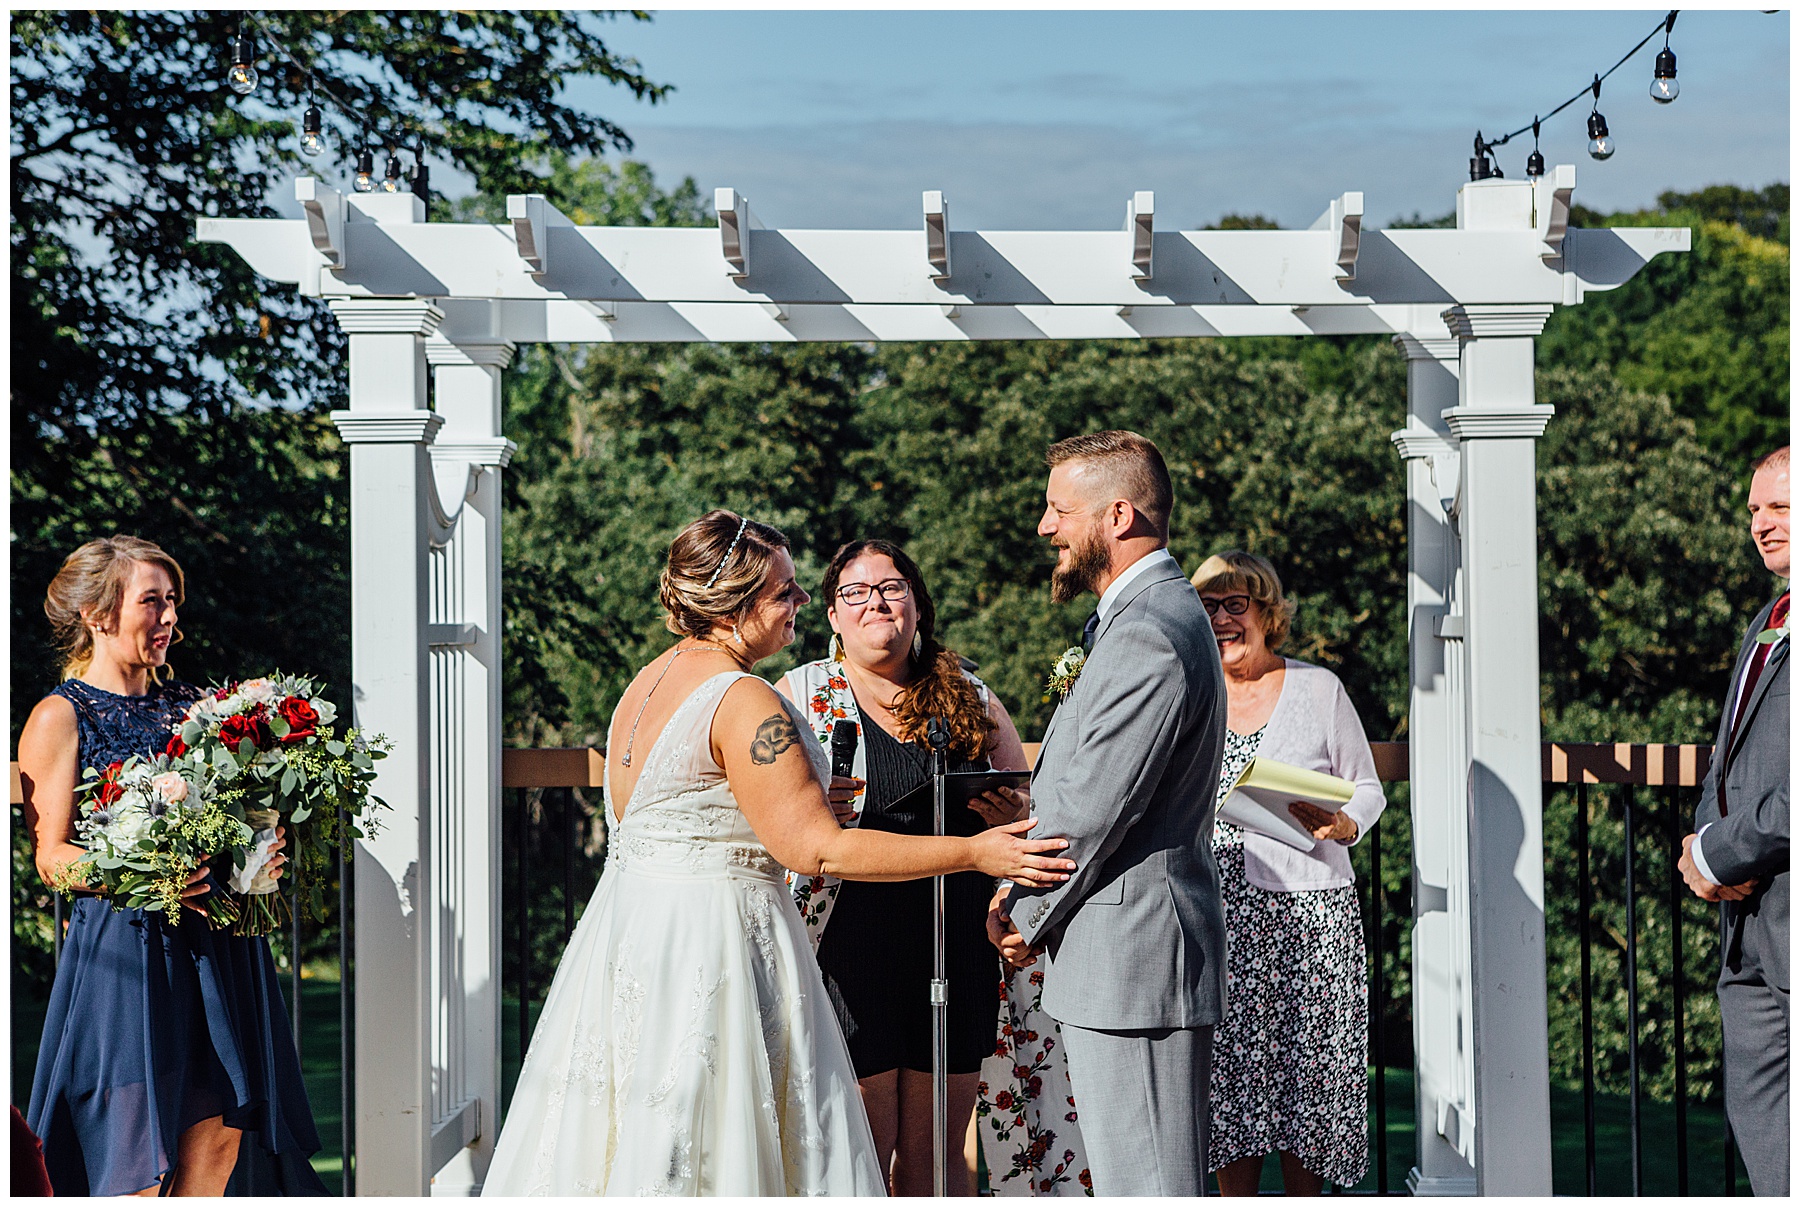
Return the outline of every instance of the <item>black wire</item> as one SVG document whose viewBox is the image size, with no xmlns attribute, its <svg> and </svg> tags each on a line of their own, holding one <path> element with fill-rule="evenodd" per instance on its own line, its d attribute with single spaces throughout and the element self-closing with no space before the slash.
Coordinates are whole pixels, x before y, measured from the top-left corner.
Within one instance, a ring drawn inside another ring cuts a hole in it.
<svg viewBox="0 0 1800 1207">
<path fill-rule="evenodd" d="M 1540 118 L 1534 120 L 1538 124 L 1556 115 L 1583 97 L 1596 92 L 1596 87 L 1652 40 L 1658 32 L 1664 32 L 1666 41 L 1679 10 L 1671 10 L 1648 35 L 1627 52 L 1605 72 L 1597 76 L 1594 81 Z M 1511 139 L 1532 130 L 1533 122 L 1492 141 L 1478 142 L 1483 151 L 1490 151 L 1508 143 Z M 1596 93 L 1595 97 L 1596 107 L 1598 98 Z"/>
</svg>

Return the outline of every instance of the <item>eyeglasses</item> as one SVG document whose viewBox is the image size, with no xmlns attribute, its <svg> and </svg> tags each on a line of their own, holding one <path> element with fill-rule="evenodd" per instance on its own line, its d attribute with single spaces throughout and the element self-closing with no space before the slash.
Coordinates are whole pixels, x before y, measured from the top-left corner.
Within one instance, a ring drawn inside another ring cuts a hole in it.
<svg viewBox="0 0 1800 1207">
<path fill-rule="evenodd" d="M 1214 616 L 1221 607 L 1229 614 L 1235 616 L 1243 615 L 1253 602 L 1247 594 L 1235 594 L 1219 598 L 1202 597 L 1202 603 L 1209 617 Z"/>
<path fill-rule="evenodd" d="M 896 603 L 906 600 L 910 594 L 910 583 L 902 577 L 883 581 L 877 584 L 850 584 L 840 587 L 836 594 L 841 601 L 851 606 L 861 606 L 869 602 L 873 595 L 877 593 L 887 602 Z"/>
</svg>

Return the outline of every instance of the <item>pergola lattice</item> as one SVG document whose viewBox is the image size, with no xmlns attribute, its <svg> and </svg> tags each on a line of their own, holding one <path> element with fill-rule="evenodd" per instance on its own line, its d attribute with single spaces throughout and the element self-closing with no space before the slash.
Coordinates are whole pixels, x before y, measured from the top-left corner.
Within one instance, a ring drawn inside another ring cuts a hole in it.
<svg viewBox="0 0 1800 1207">
<path fill-rule="evenodd" d="M 1363 194 L 1342 194 L 1307 231 L 1158 231 L 1150 192 L 1129 199 L 1123 231 L 954 231 L 942 193 L 925 192 L 919 230 L 765 230 L 733 189 L 716 191 L 717 229 L 576 227 L 539 196 L 510 196 L 507 225 L 429 223 L 412 195 L 344 195 L 309 177 L 295 182 L 302 220 L 198 219 L 199 240 L 227 243 L 262 275 L 328 301 L 349 338 L 349 407 L 332 415 L 351 450 L 353 679 L 357 721 L 396 740 L 377 787 L 393 810 L 360 852 L 356 889 L 356 1134 L 361 1194 L 467 1193 L 481 1183 L 499 1129 L 500 473 L 515 448 L 501 433 L 500 378 L 520 342 L 874 341 L 1390 334 L 1408 357 L 1408 424 L 1392 438 L 1406 465 L 1409 518 L 1410 751 L 1415 854 L 1414 1011 L 1418 1074 L 1416 1193 L 1549 1194 L 1551 1157 L 1543 909 L 1534 447 L 1554 409 L 1534 402 L 1533 343 L 1554 307 L 1624 283 L 1657 253 L 1689 249 L 1687 229 L 1570 230 L 1573 167 L 1534 181 L 1483 180 L 1460 188 L 1455 229 L 1362 230 Z"/>
</svg>

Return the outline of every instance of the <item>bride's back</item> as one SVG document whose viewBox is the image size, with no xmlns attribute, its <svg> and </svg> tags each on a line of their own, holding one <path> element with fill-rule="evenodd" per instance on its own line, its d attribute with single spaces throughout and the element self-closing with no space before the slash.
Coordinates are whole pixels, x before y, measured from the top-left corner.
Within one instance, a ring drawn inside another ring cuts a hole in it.
<svg viewBox="0 0 1800 1207">
<path fill-rule="evenodd" d="M 632 802 L 650 756 L 668 726 L 702 686 L 723 673 L 741 672 L 741 666 L 723 650 L 700 647 L 677 647 L 665 652 L 639 672 L 622 696 L 611 721 L 606 756 L 606 792 L 611 821 L 618 822 Z M 718 702 L 715 698 L 714 709 L 706 710 L 708 758 L 717 765 L 716 752 L 711 750 L 710 723 Z M 679 740 L 691 744 L 692 735 Z"/>
</svg>

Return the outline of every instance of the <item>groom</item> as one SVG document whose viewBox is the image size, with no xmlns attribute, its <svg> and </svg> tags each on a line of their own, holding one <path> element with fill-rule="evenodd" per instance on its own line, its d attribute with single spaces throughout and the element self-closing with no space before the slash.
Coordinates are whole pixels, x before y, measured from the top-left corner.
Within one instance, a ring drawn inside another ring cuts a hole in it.
<svg viewBox="0 0 1800 1207">
<path fill-rule="evenodd" d="M 1050 722 L 1030 789 L 1039 832 L 1068 838 L 1076 869 L 1069 880 L 1051 888 L 1006 887 L 995 897 L 988 923 L 990 937 L 1015 967 L 1047 957 L 1042 1008 L 1059 1022 L 1096 1195 L 1201 1195 L 1205 1184 L 1212 1032 L 1224 1008 L 1226 939 L 1211 835 L 1225 729 L 1224 683 L 1211 627 L 1199 598 L 1166 548 L 1172 499 L 1171 478 L 1155 445 L 1133 432 L 1107 431 L 1061 441 L 1050 448 L 1047 508 L 1038 529 L 1059 550 L 1051 591 L 1059 604 L 1091 590 L 1100 600 L 1086 627 L 1087 660 Z"/>
</svg>

